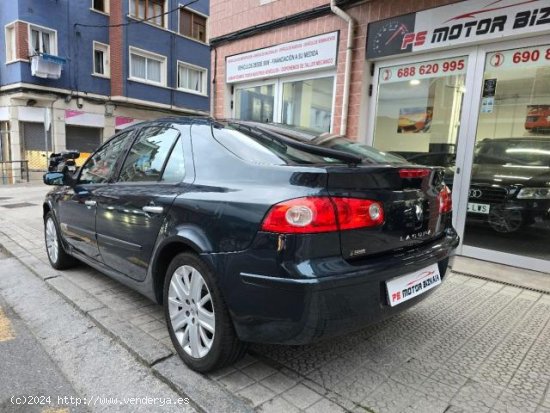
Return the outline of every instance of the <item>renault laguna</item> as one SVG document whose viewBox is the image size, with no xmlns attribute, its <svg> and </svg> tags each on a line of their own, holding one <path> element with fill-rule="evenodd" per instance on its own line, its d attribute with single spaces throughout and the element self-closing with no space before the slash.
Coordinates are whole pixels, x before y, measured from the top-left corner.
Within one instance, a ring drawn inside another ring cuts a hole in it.
<svg viewBox="0 0 550 413">
<path fill-rule="evenodd" d="M 185 363 L 199 372 L 210 371 L 232 363 L 244 354 L 247 343 L 303 344 L 357 330 L 408 308 L 425 297 L 444 280 L 449 258 L 459 239 L 451 224 L 452 202 L 442 169 L 411 165 L 402 159 L 373 149 L 357 154 L 301 142 L 260 126 L 198 117 L 181 117 L 142 123 L 118 133 L 90 156 L 78 171 L 47 172 L 44 183 L 57 186 L 48 194 L 43 205 L 46 250 L 52 267 L 63 270 L 81 261 L 163 305 L 172 343 Z"/>
</svg>

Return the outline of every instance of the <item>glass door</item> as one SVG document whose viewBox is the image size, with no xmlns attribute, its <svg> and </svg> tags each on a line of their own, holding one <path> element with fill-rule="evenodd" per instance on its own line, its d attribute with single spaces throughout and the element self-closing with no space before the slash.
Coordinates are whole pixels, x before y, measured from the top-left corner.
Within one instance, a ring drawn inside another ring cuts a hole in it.
<svg viewBox="0 0 550 413">
<path fill-rule="evenodd" d="M 473 155 L 462 249 L 463 254 L 543 271 L 550 272 L 550 44 L 540 46 L 499 50 L 486 53 L 481 86 L 476 128 L 471 129 L 475 134 L 475 147 L 472 139 Z"/>
<path fill-rule="evenodd" d="M 387 151 L 401 156 L 414 163 L 430 166 L 439 166 L 445 168 L 445 181 L 453 191 L 453 222 L 455 226 L 460 216 L 466 213 L 459 209 L 461 195 L 465 191 L 460 189 L 464 184 L 462 170 L 468 141 L 467 128 L 460 127 L 469 123 L 470 110 L 464 110 L 475 81 L 475 71 L 477 56 L 474 49 L 469 48 L 452 56 L 442 53 L 434 54 L 435 59 L 427 60 L 408 58 L 401 60 L 390 66 L 382 63 L 377 65 L 375 84 L 376 95 L 375 108 L 371 113 L 369 124 L 373 125 L 372 130 L 368 135 L 373 137 L 366 142 L 383 151 Z"/>
</svg>

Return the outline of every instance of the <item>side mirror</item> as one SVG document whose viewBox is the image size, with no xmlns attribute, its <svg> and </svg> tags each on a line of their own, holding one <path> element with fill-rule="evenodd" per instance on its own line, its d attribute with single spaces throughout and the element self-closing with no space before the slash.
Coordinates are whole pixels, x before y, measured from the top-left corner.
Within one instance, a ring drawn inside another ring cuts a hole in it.
<svg viewBox="0 0 550 413">
<path fill-rule="evenodd" d="M 49 172 L 44 174 L 43 179 L 44 183 L 47 185 L 62 186 L 66 184 L 65 182 L 66 180 L 66 175 L 62 173 L 58 172 Z"/>
</svg>

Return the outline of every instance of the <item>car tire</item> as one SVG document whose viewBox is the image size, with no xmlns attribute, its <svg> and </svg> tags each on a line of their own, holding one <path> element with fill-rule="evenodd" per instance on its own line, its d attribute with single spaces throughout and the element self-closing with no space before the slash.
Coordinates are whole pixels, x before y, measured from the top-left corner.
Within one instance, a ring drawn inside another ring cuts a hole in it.
<svg viewBox="0 0 550 413">
<path fill-rule="evenodd" d="M 212 371 L 233 363 L 245 355 L 247 345 L 238 339 L 231 319 L 213 271 L 195 254 L 186 252 L 178 255 L 171 262 L 167 270 L 164 286 L 163 298 L 165 317 L 170 336 L 173 344 L 180 357 L 192 369 L 202 373 Z"/>
<path fill-rule="evenodd" d="M 58 225 L 52 212 L 50 210 L 44 219 L 44 231 L 46 251 L 50 263 L 52 267 L 58 270 L 63 270 L 68 269 L 76 265 L 77 262 L 75 258 L 68 254 L 65 249 L 61 239 Z"/>
</svg>

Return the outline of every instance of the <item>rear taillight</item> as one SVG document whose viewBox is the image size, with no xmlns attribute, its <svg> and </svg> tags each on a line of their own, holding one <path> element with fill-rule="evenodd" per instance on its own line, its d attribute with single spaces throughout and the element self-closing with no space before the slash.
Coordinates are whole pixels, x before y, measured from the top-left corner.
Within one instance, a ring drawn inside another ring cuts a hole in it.
<svg viewBox="0 0 550 413">
<path fill-rule="evenodd" d="M 441 191 L 440 192 L 438 197 L 439 199 L 439 212 L 442 213 L 447 213 L 452 211 L 452 197 L 451 190 L 445 185 Z"/>
<path fill-rule="evenodd" d="M 336 208 L 339 226 L 341 230 L 353 229 L 378 226 L 384 222 L 384 212 L 381 204 L 375 201 L 352 198 L 332 198 Z"/>
<path fill-rule="evenodd" d="M 430 169 L 419 168 L 417 169 L 400 169 L 399 172 L 400 177 L 404 179 L 424 178 L 430 175 L 431 171 Z"/>
<path fill-rule="evenodd" d="M 271 208 L 264 220 L 261 228 L 263 231 L 281 233 L 313 233 L 334 231 L 338 230 L 336 222 L 335 209 L 329 197 L 306 197 L 285 201 L 275 205 Z"/>
<path fill-rule="evenodd" d="M 384 213 L 382 205 L 375 201 L 351 198 L 305 197 L 282 202 L 273 206 L 265 217 L 261 227 L 261 231 L 280 233 L 313 233 L 328 232 L 378 226 L 384 222 Z"/>
</svg>

